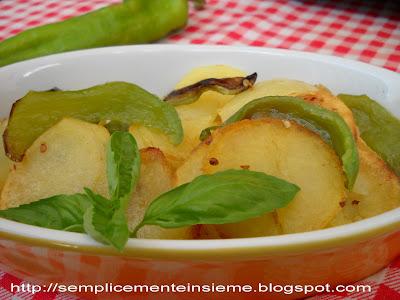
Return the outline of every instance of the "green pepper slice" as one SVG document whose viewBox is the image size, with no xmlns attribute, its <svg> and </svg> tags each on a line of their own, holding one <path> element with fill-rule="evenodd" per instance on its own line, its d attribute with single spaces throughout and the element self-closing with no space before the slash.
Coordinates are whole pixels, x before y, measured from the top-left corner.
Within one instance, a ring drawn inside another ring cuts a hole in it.
<svg viewBox="0 0 400 300">
<path fill-rule="evenodd" d="M 378 153 L 382 158 L 394 171 L 400 177 L 400 121 L 396 118 L 383 107 L 372 99 L 365 95 L 357 95 L 359 96 L 344 94 L 337 95 L 352 111 L 361 136 L 368 146 Z"/>
<path fill-rule="evenodd" d="M 149 127 L 158 129 L 169 137 L 172 143 L 179 144 L 183 138 L 183 131 L 180 119 L 174 107 L 134 84 L 123 82 L 112 82 L 77 91 L 60 91 L 30 92 L 21 99 L 14 103 L 10 115 L 8 125 L 3 136 L 6 153 L 13 161 L 21 161 L 25 152 L 36 138 L 64 117 L 70 117 L 107 126 L 110 131 L 126 129 L 133 123 L 138 123 Z"/>
<path fill-rule="evenodd" d="M 351 130 L 339 114 L 306 102 L 300 98 L 287 96 L 267 96 L 249 102 L 233 115 L 225 121 L 224 125 L 230 124 L 244 119 L 257 117 L 258 114 L 274 117 L 290 119 L 318 133 L 324 140 L 329 142 L 335 151 L 341 159 L 346 177 L 346 187 L 351 190 L 357 177 L 359 168 L 359 157 L 356 143 L 353 137 Z"/>
</svg>

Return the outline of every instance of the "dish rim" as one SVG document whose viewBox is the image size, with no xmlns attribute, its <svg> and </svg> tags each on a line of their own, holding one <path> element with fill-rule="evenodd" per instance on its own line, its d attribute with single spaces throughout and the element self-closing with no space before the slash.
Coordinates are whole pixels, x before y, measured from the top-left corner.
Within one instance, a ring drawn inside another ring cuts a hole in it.
<svg viewBox="0 0 400 300">
<path fill-rule="evenodd" d="M 377 216 L 349 224 L 325 229 L 308 232 L 265 237 L 218 240 L 168 240 L 130 239 L 122 253 L 108 246 L 96 242 L 85 234 L 58 231 L 24 224 L 0 218 L 0 238 L 9 240 L 22 242 L 26 244 L 82 252 L 86 252 L 106 255 L 131 256 L 147 258 L 192 259 L 238 259 L 260 257 L 267 255 L 280 255 L 287 253 L 321 250 L 353 244 L 357 242 L 367 241 L 375 237 L 400 232 L 400 207 Z M 132 51 L 144 52 L 149 51 L 204 51 L 208 52 L 221 51 L 248 52 L 283 56 L 287 55 L 296 56 L 306 60 L 321 61 L 341 65 L 345 64 L 347 68 L 352 68 L 364 73 L 372 73 L 391 87 L 400 84 L 400 76 L 395 72 L 365 63 L 344 58 L 315 53 L 284 49 L 234 46 L 188 45 L 177 45 L 160 44 L 156 45 L 137 45 L 97 48 L 56 54 L 20 62 L 0 68 L 0 72 L 18 70 L 45 63 L 86 55 L 116 54 Z"/>
</svg>

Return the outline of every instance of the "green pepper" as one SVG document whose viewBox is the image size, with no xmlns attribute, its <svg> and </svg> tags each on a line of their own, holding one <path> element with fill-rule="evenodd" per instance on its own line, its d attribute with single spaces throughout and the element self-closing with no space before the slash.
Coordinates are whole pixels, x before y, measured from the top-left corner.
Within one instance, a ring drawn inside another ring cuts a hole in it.
<svg viewBox="0 0 400 300">
<path fill-rule="evenodd" d="M 8 124 L 3 136 L 6 153 L 13 161 L 21 161 L 26 150 L 40 135 L 64 117 L 71 117 L 94 123 L 99 123 L 108 127 L 110 131 L 126 129 L 134 122 L 149 127 L 158 129 L 169 137 L 172 143 L 179 144 L 183 138 L 183 132 L 181 122 L 174 107 L 136 85 L 124 82 L 112 82 L 106 84 L 95 86 L 87 89 L 75 91 L 59 91 L 31 92 L 13 104 L 9 118 Z"/>
<path fill-rule="evenodd" d="M 361 95 L 357 96 L 353 95 L 340 94 L 338 96 L 352 111 L 362 138 L 367 144 L 371 148 L 381 156 L 384 161 L 394 170 L 397 175 L 400 175 L 400 121 L 392 115 L 383 107 L 372 99 L 365 95 Z"/>
<path fill-rule="evenodd" d="M 188 0 L 126 0 L 122 3 L 113 5 L 76 17 L 60 22 L 42 26 L 25 31 L 0 43 L 0 67 L 20 61 L 41 56 L 68 51 L 98 47 L 117 45 L 145 43 L 157 40 L 165 36 L 169 33 L 185 26 L 188 18 Z"/>
<path fill-rule="evenodd" d="M 316 132 L 326 141 L 331 144 L 335 151 L 341 159 L 345 175 L 347 180 L 346 184 L 348 189 L 351 190 L 357 177 L 359 168 L 359 159 L 357 146 L 350 129 L 346 123 L 339 114 L 325 109 L 316 105 L 310 104 L 300 98 L 287 96 L 267 96 L 249 102 L 222 124 L 227 125 L 243 119 L 252 118 L 259 116 L 267 116 L 287 119 L 292 120 Z"/>
</svg>

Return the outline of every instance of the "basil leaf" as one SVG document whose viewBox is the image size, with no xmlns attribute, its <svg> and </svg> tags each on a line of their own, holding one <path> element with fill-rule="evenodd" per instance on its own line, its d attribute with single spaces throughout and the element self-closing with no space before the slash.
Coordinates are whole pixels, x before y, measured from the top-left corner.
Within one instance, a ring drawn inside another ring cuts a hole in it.
<svg viewBox="0 0 400 300">
<path fill-rule="evenodd" d="M 76 194 L 74 195 L 58 195 L 37 201 L 32 203 L 9 209 L 0 211 L 0 217 L 26 224 L 52 229 L 79 232 L 83 232 L 83 214 L 90 205 L 89 199 L 83 194 Z"/>
<path fill-rule="evenodd" d="M 109 244 L 122 251 L 129 237 L 129 231 L 127 221 L 125 214 L 125 209 L 116 202 L 108 200 L 100 195 L 94 193 L 89 189 L 85 189 L 85 191 L 92 204 L 87 210 L 84 215 L 84 226 L 86 233 L 96 240 L 102 243 Z"/>
<path fill-rule="evenodd" d="M 127 220 L 125 214 L 131 195 L 139 177 L 140 169 L 140 154 L 134 137 L 128 132 L 116 132 L 112 134 L 107 150 L 107 173 L 109 184 L 109 189 L 111 196 L 111 201 L 105 198 L 92 192 L 90 189 L 84 189 L 92 204 L 87 210 L 84 216 L 84 227 L 86 232 L 95 239 L 100 242 L 112 245 L 119 250 L 122 251 L 129 237 L 129 232 Z"/>
<path fill-rule="evenodd" d="M 191 182 L 178 187 L 160 196 L 150 204 L 141 223 L 136 228 L 133 235 L 144 225 L 158 225 L 165 228 L 173 228 L 199 224 L 221 224 L 237 222 L 252 218 L 285 206 L 292 200 L 300 189 L 295 185 L 281 179 L 263 173 L 246 170 L 227 170 L 210 175 L 202 175 L 196 178 Z"/>
<path fill-rule="evenodd" d="M 109 188 L 109 192 L 112 200 L 124 199 L 124 206 L 126 205 L 130 198 L 133 188 L 136 184 L 139 177 L 140 169 L 140 155 L 137 144 L 133 136 L 128 132 L 116 132 L 112 134 L 107 151 L 107 173 Z"/>
</svg>

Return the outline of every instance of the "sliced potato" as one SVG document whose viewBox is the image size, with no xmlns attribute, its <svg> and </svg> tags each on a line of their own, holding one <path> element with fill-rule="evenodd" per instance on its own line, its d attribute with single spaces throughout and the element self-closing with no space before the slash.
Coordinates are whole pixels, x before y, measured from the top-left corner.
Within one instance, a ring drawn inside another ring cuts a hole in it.
<svg viewBox="0 0 400 300">
<path fill-rule="evenodd" d="M 358 146 L 360 157 L 360 171 L 357 179 L 355 183 L 353 191 L 361 196 L 360 199 L 352 199 L 359 201 L 358 208 L 359 213 L 362 218 L 366 218 L 374 216 L 395 208 L 400 205 L 400 184 L 399 179 L 395 174 L 378 155 L 372 150 L 359 138 Z"/>
<path fill-rule="evenodd" d="M 193 239 L 221 239 L 223 238 L 220 232 L 218 232 L 215 225 L 207 225 L 200 224 L 192 226 L 192 233 Z"/>
<path fill-rule="evenodd" d="M 129 227 L 132 231 L 138 223 L 141 221 L 148 206 L 153 200 L 163 193 L 173 188 L 173 180 L 174 176 L 173 171 L 160 149 L 152 148 L 141 149 L 141 167 L 140 178 L 127 211 Z M 138 238 L 171 239 L 190 239 L 192 236 L 192 230 L 188 227 L 173 229 L 165 229 L 158 226 L 151 226 L 147 225 L 140 229 L 138 233 Z"/>
<path fill-rule="evenodd" d="M 274 213 L 268 213 L 258 217 L 249 219 L 241 222 L 217 225 L 202 225 L 205 226 L 213 226 L 218 234 L 220 238 L 236 238 L 257 237 L 277 235 L 281 234 L 282 232 L 281 228 L 278 222 Z"/>
<path fill-rule="evenodd" d="M 145 127 L 141 125 L 134 125 L 136 124 L 130 126 L 129 131 L 135 138 L 137 142 L 139 149 L 144 149 L 150 147 L 161 149 L 168 161 L 171 165 L 175 169 L 182 164 L 183 160 L 186 156 L 191 150 L 191 144 L 185 142 L 186 138 L 184 136 L 184 141 L 179 145 L 175 146 L 169 141 L 168 137 L 159 131 Z"/>
<path fill-rule="evenodd" d="M 12 161 L 6 156 L 5 151 L 3 146 L 1 146 L 0 161 L 0 191 L 1 191 L 4 185 L 8 175 L 12 166 Z M 0 133 L 3 134 L 5 129 L 7 125 L 8 120 L 7 119 L 0 121 Z"/>
<path fill-rule="evenodd" d="M 354 199 L 360 199 L 359 195 L 351 193 L 350 193 L 348 197 L 349 198 L 342 202 L 342 208 L 339 212 L 333 219 L 327 227 L 333 227 L 348 224 L 357 221 L 362 220 L 362 217 L 359 215 L 358 206 L 359 201 Z"/>
<path fill-rule="evenodd" d="M 209 148 L 209 144 L 207 142 L 203 142 L 195 148 L 185 162 L 176 170 L 175 183 L 174 185 L 177 186 L 191 181 L 195 178 L 203 173 L 202 166 L 203 168 L 203 162 L 205 158 L 208 153 Z"/>
<path fill-rule="evenodd" d="M 399 179 L 395 174 L 379 156 L 365 144 L 361 137 L 358 141 L 358 146 L 360 158 L 360 170 L 352 192 L 350 194 L 342 210 L 330 224 L 331 227 L 350 223 L 363 219 L 375 216 L 400 206 L 400 183 Z"/>
<path fill-rule="evenodd" d="M 327 226 L 340 210 L 340 203 L 345 197 L 344 177 L 339 159 L 331 147 L 324 143 L 319 136 L 295 123 L 289 123 L 274 119 L 261 119 L 257 120 L 244 120 L 225 127 L 216 131 L 213 135 L 213 139 L 208 153 L 203 162 L 203 170 L 206 174 L 229 169 L 247 168 L 251 170 L 264 172 L 287 180 L 298 185 L 302 189 L 292 202 L 286 207 L 278 210 L 278 218 L 284 233 L 289 233 L 315 230 Z"/>
<path fill-rule="evenodd" d="M 139 148 L 154 147 L 160 148 L 170 162 L 176 167 L 183 163 L 192 150 L 199 144 L 199 135 L 203 129 L 212 126 L 219 125 L 220 121 L 217 118 L 217 110 L 234 97 L 230 95 L 222 95 L 216 92 L 210 91 L 206 91 L 195 103 L 177 106 L 176 109 L 181 119 L 184 132 L 184 140 L 180 145 L 176 146 L 172 145 L 162 133 L 145 127 L 135 125 L 130 128 L 130 132 L 134 135 L 138 142 Z M 228 66 L 220 65 L 197 67 L 187 74 L 176 86 L 176 88 L 181 88 L 207 78 L 219 78 L 241 76 L 245 76 L 244 72 Z"/>
<path fill-rule="evenodd" d="M 198 176 L 203 175 L 203 162 L 208 153 L 209 147 L 209 142 L 203 142 L 196 147 L 182 165 L 176 170 L 175 177 L 174 186 L 178 186 L 191 181 Z M 194 239 L 218 239 L 223 238 L 223 234 L 217 230 L 218 225 L 200 224 L 192 227 L 192 233 Z"/>
<path fill-rule="evenodd" d="M 277 235 L 281 234 L 281 228 L 278 222 L 274 213 L 268 213 L 264 215 L 256 218 L 252 218 L 241 222 L 235 223 L 211 225 L 209 224 L 202 224 L 196 225 L 192 227 L 192 235 L 194 239 L 223 239 L 236 238 L 257 237 Z"/>
<path fill-rule="evenodd" d="M 105 161 L 106 151 L 106 144 L 109 138 L 109 133 L 104 127 L 78 120 L 65 118 L 38 137 L 26 152 L 22 162 L 13 164 L 13 168 L 9 174 L 1 194 L 0 208 L 5 209 L 17 206 L 59 194 L 65 194 L 82 193 L 85 186 L 107 197 L 106 165 Z"/>
<path fill-rule="evenodd" d="M 297 94 L 296 96 L 302 98 L 306 101 L 310 103 L 318 105 L 328 110 L 336 112 L 342 117 L 352 131 L 354 137 L 358 138 L 358 132 L 356 124 L 352 113 L 350 109 L 338 98 L 331 93 L 327 88 L 322 85 L 316 85 L 316 91 L 311 92 L 303 94 Z"/>
<path fill-rule="evenodd" d="M 219 109 L 218 113 L 220 117 L 223 122 L 227 120 L 231 116 L 244 106 L 244 105 L 253 100 L 266 96 L 295 96 L 305 94 L 315 93 L 317 90 L 317 88 L 307 83 L 301 81 L 284 79 L 276 79 L 272 80 L 264 81 L 255 84 L 254 87 L 247 90 L 242 93 L 235 96 L 226 105 Z"/>
</svg>

